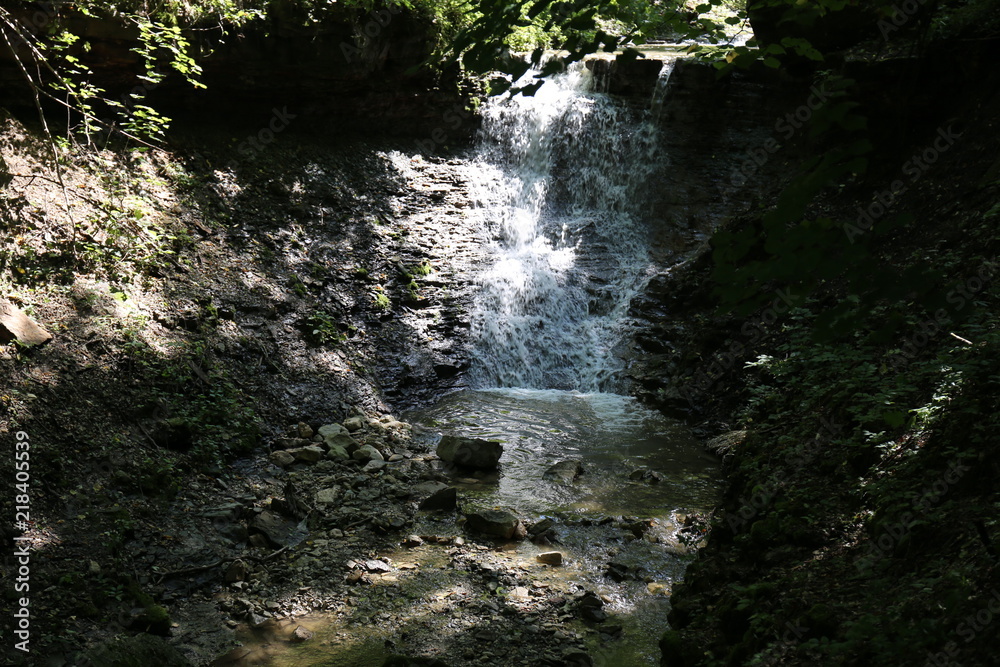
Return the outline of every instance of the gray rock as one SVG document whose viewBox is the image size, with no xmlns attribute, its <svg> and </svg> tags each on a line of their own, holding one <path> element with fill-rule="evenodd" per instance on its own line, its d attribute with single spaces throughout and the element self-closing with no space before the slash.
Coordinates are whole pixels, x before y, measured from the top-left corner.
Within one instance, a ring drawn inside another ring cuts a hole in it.
<svg viewBox="0 0 1000 667">
<path fill-rule="evenodd" d="M 280 467 L 286 467 L 291 465 L 296 461 L 295 456 L 284 450 L 279 450 L 270 453 L 269 458 L 270 462 Z"/>
<path fill-rule="evenodd" d="M 664 479 L 664 475 L 659 472 L 647 469 L 638 469 L 629 474 L 629 479 L 633 481 L 642 481 L 651 484 L 656 484 L 660 482 Z"/>
<path fill-rule="evenodd" d="M 290 454 L 298 461 L 309 463 L 315 463 L 324 457 L 325 451 L 321 447 L 314 445 L 303 447 L 285 451 Z"/>
<path fill-rule="evenodd" d="M 315 444 L 309 439 L 294 437 L 286 437 L 284 438 L 279 438 L 275 441 L 275 445 L 277 448 L 286 450 L 296 448 L 308 446 Z"/>
<path fill-rule="evenodd" d="M 448 485 L 442 482 L 436 481 L 428 481 L 417 484 L 413 486 L 410 495 L 415 498 L 422 497 L 426 497 L 442 489 L 448 488 Z"/>
<path fill-rule="evenodd" d="M 300 523 L 286 519 L 272 512 L 265 510 L 254 519 L 252 527 L 265 536 L 270 543 L 279 547 L 293 546 L 303 541 L 308 534 L 304 521 Z"/>
<path fill-rule="evenodd" d="M 370 473 L 379 471 L 385 468 L 387 464 L 384 460 L 372 459 L 367 463 L 366 463 L 362 469 L 363 472 Z"/>
<path fill-rule="evenodd" d="M 392 571 L 392 567 L 386 561 L 379 559 L 372 559 L 364 562 L 365 569 L 369 572 L 387 573 Z"/>
<path fill-rule="evenodd" d="M 526 531 L 519 518 L 509 512 L 501 510 L 482 510 L 466 514 L 466 527 L 471 530 L 480 533 L 505 539 L 524 539 Z"/>
<path fill-rule="evenodd" d="M 320 505 L 333 504 L 336 500 L 337 496 L 339 493 L 339 488 L 334 487 L 332 488 L 322 489 L 317 492 L 315 498 L 316 504 Z"/>
<path fill-rule="evenodd" d="M 571 484 L 584 472 L 582 464 L 576 460 L 560 461 L 550 467 L 543 474 L 543 478 L 565 484 Z"/>
<path fill-rule="evenodd" d="M 349 432 L 355 432 L 362 429 L 364 422 L 363 417 L 356 416 L 344 420 L 343 425 Z"/>
<path fill-rule="evenodd" d="M 370 445 L 364 445 L 356 450 L 352 455 L 352 459 L 364 462 L 373 460 L 380 461 L 384 461 L 384 458 L 380 452 L 374 447 Z"/>
<path fill-rule="evenodd" d="M 316 433 L 325 439 L 339 435 L 348 435 L 349 431 L 345 427 L 340 424 L 332 423 L 320 427 Z"/>
<path fill-rule="evenodd" d="M 532 535 L 539 535 L 551 529 L 555 526 L 555 521 L 550 518 L 544 518 L 529 527 L 528 532 Z"/>
<path fill-rule="evenodd" d="M 351 457 L 347 450 L 343 447 L 339 445 L 331 445 L 327 454 L 327 458 L 333 460 L 349 460 Z"/>
<path fill-rule="evenodd" d="M 437 447 L 436 453 L 442 460 L 466 467 L 482 469 L 496 469 L 503 452 L 503 448 L 500 442 L 474 438 L 445 435 L 441 439 Z"/>
</svg>

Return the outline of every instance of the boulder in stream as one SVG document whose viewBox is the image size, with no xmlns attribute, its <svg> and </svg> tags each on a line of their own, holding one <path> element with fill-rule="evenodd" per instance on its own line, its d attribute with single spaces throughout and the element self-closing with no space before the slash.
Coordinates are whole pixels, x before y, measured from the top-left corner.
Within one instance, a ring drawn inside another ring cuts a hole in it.
<svg viewBox="0 0 1000 667">
<path fill-rule="evenodd" d="M 565 484 L 572 484 L 584 471 L 583 467 L 580 461 L 576 460 L 559 461 L 547 469 L 543 474 L 543 478 Z"/>
<path fill-rule="evenodd" d="M 466 514 L 466 527 L 471 530 L 480 533 L 505 539 L 522 539 L 527 535 L 526 530 L 519 518 L 509 512 L 501 510 L 482 510 Z"/>
<path fill-rule="evenodd" d="M 457 489 L 442 483 L 431 482 L 419 485 L 414 490 L 414 495 L 425 495 L 424 499 L 419 503 L 419 510 L 432 511 L 437 510 L 450 511 L 455 509 L 457 504 Z"/>
<path fill-rule="evenodd" d="M 444 461 L 471 468 L 492 470 L 497 468 L 504 449 L 500 442 L 467 437 L 443 435 L 435 453 Z"/>
</svg>

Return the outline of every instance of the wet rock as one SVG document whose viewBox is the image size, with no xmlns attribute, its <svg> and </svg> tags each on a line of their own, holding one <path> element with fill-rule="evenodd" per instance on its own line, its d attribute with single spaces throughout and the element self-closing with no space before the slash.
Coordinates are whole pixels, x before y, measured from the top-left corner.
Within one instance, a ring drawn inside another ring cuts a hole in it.
<svg viewBox="0 0 1000 667">
<path fill-rule="evenodd" d="M 537 555 L 536 557 L 540 562 L 552 565 L 561 565 L 563 561 L 563 553 L 556 551 L 552 551 L 548 552 L 544 552 Z"/>
<path fill-rule="evenodd" d="M 312 632 L 300 625 L 296 627 L 294 631 L 291 634 L 290 640 L 294 642 L 303 642 L 313 638 L 313 632 Z"/>
<path fill-rule="evenodd" d="M 5 343 L 16 340 L 23 345 L 29 346 L 43 344 L 51 340 L 52 334 L 46 330 L 7 299 L 0 299 L 0 341 Z"/>
<path fill-rule="evenodd" d="M 531 525 L 528 529 L 528 533 L 533 536 L 541 535 L 554 527 L 555 521 L 550 518 L 546 518 Z"/>
<path fill-rule="evenodd" d="M 409 548 L 414 548 L 423 544 L 424 540 L 416 535 L 410 535 L 403 541 L 403 545 Z"/>
<path fill-rule="evenodd" d="M 459 364 L 440 363 L 434 364 L 433 369 L 438 378 L 444 379 L 451 378 L 455 376 L 462 371 L 463 366 Z"/>
<path fill-rule="evenodd" d="M 624 527 L 632 533 L 637 538 L 642 538 L 649 529 L 654 525 L 654 521 L 650 519 L 631 521 L 625 524 Z"/>
<path fill-rule="evenodd" d="M 661 473 L 656 471 L 645 469 L 638 469 L 629 474 L 629 479 L 633 481 L 641 481 L 650 484 L 656 484 L 660 482 L 664 479 L 664 475 Z"/>
<path fill-rule="evenodd" d="M 385 468 L 387 464 L 384 460 L 373 459 L 366 463 L 362 469 L 363 472 L 370 473 L 379 471 Z"/>
<path fill-rule="evenodd" d="M 607 619 L 607 614 L 603 609 L 604 603 L 602 599 L 593 592 L 585 592 L 577 602 L 577 610 L 582 619 L 589 621 L 600 623 Z"/>
<path fill-rule="evenodd" d="M 314 433 L 312 427 L 307 424 L 303 422 L 299 422 L 296 427 L 296 432 L 299 437 L 305 439 L 309 439 L 313 437 Z"/>
<path fill-rule="evenodd" d="M 581 462 L 576 460 L 560 461 L 548 468 L 543 474 L 543 478 L 565 484 L 572 484 L 584 471 Z"/>
<path fill-rule="evenodd" d="M 380 461 L 384 461 L 383 455 L 374 447 L 370 445 L 364 445 L 357 450 L 351 455 L 354 460 L 365 462 L 373 460 Z"/>
<path fill-rule="evenodd" d="M 442 460 L 466 467 L 491 470 L 496 469 L 503 452 L 503 448 L 500 442 L 473 438 L 445 435 L 441 439 L 437 447 L 436 453 Z"/>
<path fill-rule="evenodd" d="M 457 490 L 453 487 L 440 483 L 433 483 L 420 484 L 415 490 L 419 489 L 421 495 L 427 491 L 431 492 L 419 503 L 419 510 L 430 511 L 440 510 L 443 511 L 450 511 L 455 509 L 457 505 Z"/>
<path fill-rule="evenodd" d="M 647 584 L 647 590 L 650 594 L 657 595 L 670 595 L 670 588 L 668 584 L 655 582 L 651 582 Z"/>
<path fill-rule="evenodd" d="M 617 582 L 621 582 L 630 577 L 630 569 L 627 565 L 617 562 L 610 562 L 604 575 Z"/>
<path fill-rule="evenodd" d="M 484 510 L 473 512 L 466 515 L 466 527 L 472 531 L 505 539 L 523 539 L 527 533 L 521 521 L 514 515 L 509 512 L 498 510 Z"/>
</svg>

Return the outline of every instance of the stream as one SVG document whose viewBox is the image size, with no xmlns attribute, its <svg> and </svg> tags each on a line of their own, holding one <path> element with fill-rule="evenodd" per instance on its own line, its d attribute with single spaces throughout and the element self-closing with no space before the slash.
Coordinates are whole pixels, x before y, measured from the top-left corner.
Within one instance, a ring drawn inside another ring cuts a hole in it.
<svg viewBox="0 0 1000 667">
<path fill-rule="evenodd" d="M 424 541 L 379 554 L 393 569 L 372 580 L 372 592 L 348 600 L 339 614 L 316 614 L 273 625 L 259 661 L 217 664 L 321 665 L 379 665 L 393 645 L 446 646 L 452 639 L 491 647 L 444 655 L 446 664 L 492 665 L 592 664 L 568 658 L 540 662 L 526 649 L 513 658 L 519 643 L 528 648 L 549 637 L 584 648 L 593 665 L 658 665 L 657 640 L 666 627 L 670 587 L 681 578 L 694 546 L 678 536 L 688 514 L 713 508 L 720 488 L 718 465 L 681 424 L 651 411 L 627 395 L 625 351 L 634 332 L 627 315 L 630 303 L 657 270 L 650 248 L 653 232 L 643 202 L 665 160 L 656 114 L 665 86 L 661 85 L 645 109 L 597 92 L 591 72 L 582 66 L 547 82 L 534 97 L 495 98 L 484 104 L 481 137 L 465 162 L 472 204 L 464 223 L 482 253 L 466 278 L 473 286 L 467 387 L 400 416 L 414 428 L 413 441 L 431 450 L 442 434 L 491 439 L 504 444 L 498 473 L 453 470 L 427 458 L 458 492 L 460 512 L 500 508 L 516 514 L 530 527 L 550 522 L 548 538 L 507 542 L 448 537 L 439 545 L 426 537 L 458 532 L 453 514 L 421 513 L 411 531 Z M 554 479 L 545 473 L 555 464 L 569 461 L 583 470 L 576 479 Z M 589 594 L 602 605 L 604 618 L 580 618 L 574 611 Z M 539 563 L 538 554 L 554 550 L 562 554 L 561 566 Z M 370 616 L 359 611 L 376 598 L 388 609 Z M 299 626 L 314 638 L 300 645 L 288 638 Z M 495 647 L 507 632 L 510 655 L 498 655 Z M 398 154 L 392 157 L 402 165 L 412 158 Z"/>
<path fill-rule="evenodd" d="M 500 473 L 460 489 L 470 503 L 484 507 L 504 507 L 533 518 L 554 515 L 588 524 L 609 516 L 636 516 L 654 519 L 658 533 L 624 544 L 598 525 L 567 528 L 559 534 L 569 562 L 562 573 L 612 599 L 609 611 L 624 614 L 647 641 L 593 654 L 600 665 L 657 664 L 655 639 L 665 628 L 667 600 L 642 583 L 615 583 L 605 576 L 609 559 L 643 573 L 642 579 L 670 584 L 682 575 L 684 549 L 675 538 L 685 513 L 712 508 L 718 491 L 716 461 L 705 453 L 683 426 L 645 408 L 624 394 L 622 351 L 632 333 L 626 315 L 631 302 L 655 271 L 649 252 L 650 232 L 643 214 L 644 195 L 662 161 L 656 117 L 672 62 L 666 63 L 649 108 L 637 108 L 598 92 L 589 69 L 581 66 L 546 83 L 534 96 L 490 101 L 484 109 L 484 125 L 473 164 L 482 174 L 474 183 L 477 225 L 492 258 L 475 277 L 479 290 L 473 306 L 471 388 L 451 394 L 433 406 L 404 415 L 406 419 L 435 432 L 500 440 L 504 446 Z M 579 460 L 585 472 L 572 484 L 553 483 L 542 476 L 552 464 Z M 645 471 L 656 471 L 657 483 L 634 479 Z M 532 546 L 517 549 L 527 556 Z"/>
</svg>

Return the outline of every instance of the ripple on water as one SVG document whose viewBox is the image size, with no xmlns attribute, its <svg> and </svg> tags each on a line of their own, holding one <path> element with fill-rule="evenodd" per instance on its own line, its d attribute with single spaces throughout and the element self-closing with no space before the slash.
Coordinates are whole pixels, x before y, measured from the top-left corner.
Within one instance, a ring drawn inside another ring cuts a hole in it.
<svg viewBox="0 0 1000 667">
<path fill-rule="evenodd" d="M 496 485 L 484 485 L 475 493 L 489 504 L 507 506 L 526 512 L 545 513 L 558 510 L 587 511 L 609 515 L 631 515 L 668 516 L 672 511 L 710 508 L 718 489 L 717 461 L 703 451 L 684 426 L 642 406 L 633 398 L 613 394 L 506 388 L 458 392 L 445 397 L 436 406 L 407 415 L 408 420 L 444 433 L 500 440 L 505 446 Z M 585 471 L 572 486 L 543 480 L 545 469 L 562 460 L 581 460 Z M 638 469 L 650 469 L 662 473 L 664 479 L 656 485 L 629 480 L 629 474 Z"/>
</svg>

